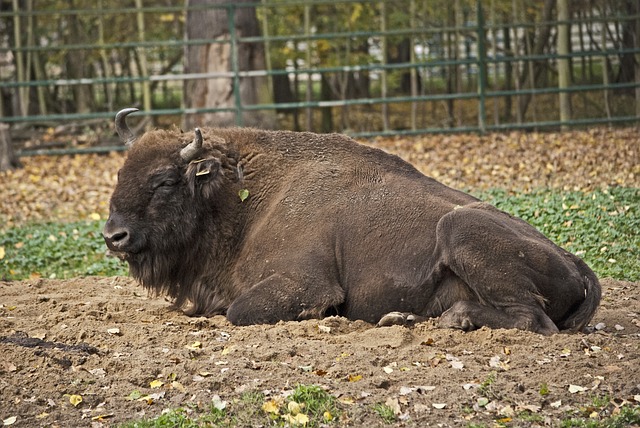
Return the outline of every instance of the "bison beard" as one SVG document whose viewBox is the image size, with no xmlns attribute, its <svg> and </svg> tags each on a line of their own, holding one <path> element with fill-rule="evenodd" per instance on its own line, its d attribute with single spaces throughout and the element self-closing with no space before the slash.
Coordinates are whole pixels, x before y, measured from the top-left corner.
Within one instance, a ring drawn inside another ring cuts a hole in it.
<svg viewBox="0 0 640 428">
<path fill-rule="evenodd" d="M 550 335 L 560 330 L 581 331 L 596 311 L 601 295 L 598 279 L 583 261 L 552 243 L 530 225 L 472 197 L 425 176 L 399 158 L 359 144 L 344 135 L 262 131 L 251 129 L 197 129 L 190 135 L 174 130 L 149 132 L 137 139 L 125 124 L 125 116 L 136 109 L 125 109 L 116 115 L 116 129 L 130 150 L 111 199 L 110 215 L 103 232 L 107 247 L 129 263 L 131 274 L 148 290 L 169 295 L 189 315 L 225 314 L 232 323 L 241 325 L 323 317 L 330 314 L 387 325 L 415 323 L 430 317 L 440 317 L 441 326 L 470 330 L 484 326 L 495 328 L 520 328 Z"/>
</svg>

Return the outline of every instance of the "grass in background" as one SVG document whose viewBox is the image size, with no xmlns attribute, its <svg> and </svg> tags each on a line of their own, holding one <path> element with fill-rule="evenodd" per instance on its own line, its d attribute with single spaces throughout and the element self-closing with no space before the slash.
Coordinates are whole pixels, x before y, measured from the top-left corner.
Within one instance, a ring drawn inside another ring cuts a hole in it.
<svg viewBox="0 0 640 428">
<path fill-rule="evenodd" d="M 559 245 L 584 259 L 600 277 L 608 277 L 640 282 L 640 188 L 612 188 L 590 192 L 564 192 L 556 190 L 542 190 L 514 195 L 502 190 L 487 191 L 477 195 L 484 200 L 530 223 Z M 83 221 L 85 222 L 32 224 L 0 231 L 0 279 L 15 280 L 37 277 L 54 278 L 66 278 L 90 275 L 127 275 L 126 264 L 116 259 L 105 257 L 106 247 L 100 233 L 104 223 L 100 221 Z"/>
<path fill-rule="evenodd" d="M 66 278 L 93 275 L 105 276 L 126 275 L 128 271 L 126 264 L 112 257 L 106 257 L 106 248 L 101 232 L 104 221 L 82 221 L 69 223 L 46 223 L 32 224 L 0 231 L 0 276 L 0 280 L 15 280 L 33 278 Z"/>
<path fill-rule="evenodd" d="M 599 277 L 609 277 L 634 281 L 640 281 L 640 188 L 611 188 L 589 192 L 563 192 L 555 190 L 538 190 L 530 193 L 511 195 L 502 190 L 494 190 L 482 193 L 479 197 L 503 210 L 527 221 L 560 246 L 582 258 L 596 273 Z"/>
</svg>

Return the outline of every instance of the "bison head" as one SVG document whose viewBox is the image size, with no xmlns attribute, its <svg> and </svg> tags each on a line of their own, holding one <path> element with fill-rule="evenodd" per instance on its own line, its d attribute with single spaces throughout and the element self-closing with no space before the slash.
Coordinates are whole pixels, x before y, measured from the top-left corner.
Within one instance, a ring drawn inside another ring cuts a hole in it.
<svg viewBox="0 0 640 428">
<path fill-rule="evenodd" d="M 215 220 L 216 216 L 233 217 L 240 200 L 229 196 L 238 192 L 241 175 L 237 157 L 222 138 L 204 133 L 197 127 L 190 137 L 176 129 L 150 131 L 137 139 L 125 123 L 125 116 L 137 109 L 124 109 L 116 115 L 116 129 L 121 138 L 130 148 L 127 159 L 118 174 L 118 182 L 110 200 L 110 214 L 103 230 L 103 237 L 110 251 L 129 263 L 131 274 L 144 285 L 177 297 L 180 285 L 193 280 L 197 271 L 195 261 L 203 263 L 213 255 L 207 253 L 206 240 L 220 240 L 223 234 L 233 234 L 228 231 L 217 230 L 216 224 L 230 224 Z"/>
</svg>

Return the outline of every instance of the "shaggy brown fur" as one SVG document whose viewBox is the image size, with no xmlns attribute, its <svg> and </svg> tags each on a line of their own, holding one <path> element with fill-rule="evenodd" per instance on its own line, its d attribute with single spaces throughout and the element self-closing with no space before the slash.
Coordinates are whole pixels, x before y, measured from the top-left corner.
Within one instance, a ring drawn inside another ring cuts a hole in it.
<svg viewBox="0 0 640 428">
<path fill-rule="evenodd" d="M 388 325 L 414 322 L 440 316 L 441 325 L 468 330 L 482 326 L 525 329 L 547 334 L 563 330 L 580 331 L 592 318 L 600 299 L 600 285 L 595 275 L 580 259 L 558 247 L 530 225 L 472 197 L 425 176 L 400 158 L 359 144 L 344 135 L 262 131 L 251 129 L 201 129 L 205 141 L 197 156 L 187 163 L 179 153 L 194 137 L 174 129 L 148 132 L 133 144 L 111 200 L 111 212 L 103 233 L 110 249 L 129 262 L 131 274 L 147 288 L 174 297 L 175 303 L 193 315 L 225 314 L 235 324 L 274 323 L 278 321 L 321 317 L 332 314 Z"/>
</svg>

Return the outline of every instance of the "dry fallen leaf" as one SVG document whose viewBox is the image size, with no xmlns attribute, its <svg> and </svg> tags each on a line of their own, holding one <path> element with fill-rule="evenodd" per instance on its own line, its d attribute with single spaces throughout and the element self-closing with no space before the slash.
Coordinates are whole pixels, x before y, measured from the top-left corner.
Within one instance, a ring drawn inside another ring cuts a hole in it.
<svg viewBox="0 0 640 428">
<path fill-rule="evenodd" d="M 3 420 L 3 425 L 5 426 L 9 426 L 15 424 L 16 420 L 17 422 L 17 418 L 16 416 L 12 416 Z"/>
<path fill-rule="evenodd" d="M 180 382 L 173 380 L 170 385 L 172 389 L 176 389 L 182 392 L 186 392 L 186 389 Z"/>
<path fill-rule="evenodd" d="M 399 401 L 397 398 L 390 397 L 385 401 L 385 405 L 392 409 L 394 413 L 396 416 L 402 414 Z"/>
<path fill-rule="evenodd" d="M 326 333 L 330 333 L 331 332 L 331 328 L 323 325 L 318 325 L 318 329 L 322 332 Z"/>
<path fill-rule="evenodd" d="M 150 382 L 150 387 L 156 389 L 154 388 L 159 388 L 164 385 L 164 382 L 156 379 Z"/>
<path fill-rule="evenodd" d="M 185 346 L 187 349 L 194 350 L 201 349 L 202 347 L 202 346 L 201 342 L 197 341 Z M 223 354 L 224 356 L 224 351 Z"/>
<path fill-rule="evenodd" d="M 79 395 L 73 394 L 75 395 L 69 395 L 69 401 L 74 407 L 79 405 L 83 400 L 81 396 Z"/>
<path fill-rule="evenodd" d="M 224 410 L 227 406 L 227 402 L 222 400 L 220 396 L 216 394 L 216 395 L 213 396 L 212 401 L 212 405 L 218 410 Z"/>
<path fill-rule="evenodd" d="M 287 414 L 283 415 L 282 418 L 291 426 L 306 426 L 309 421 L 309 417 L 306 414 L 300 413 L 295 415 Z"/>
<path fill-rule="evenodd" d="M 88 370 L 89 372 L 90 373 L 95 376 L 100 378 L 104 378 L 106 376 L 106 372 L 105 369 L 101 368 L 95 368 L 97 369 L 92 369 Z"/>
<path fill-rule="evenodd" d="M 570 384 L 568 388 L 568 391 L 573 394 L 574 393 L 582 392 L 586 391 L 586 388 L 578 385 Z"/>
<path fill-rule="evenodd" d="M 95 416 L 94 416 L 90 419 L 93 421 L 97 421 L 101 422 L 108 418 L 114 417 L 115 415 L 114 413 L 111 413 L 107 414 L 103 414 Z"/>
<path fill-rule="evenodd" d="M 275 400 L 270 400 L 265 402 L 262 406 L 262 410 L 267 413 L 278 414 L 280 408 L 279 403 Z"/>
</svg>

